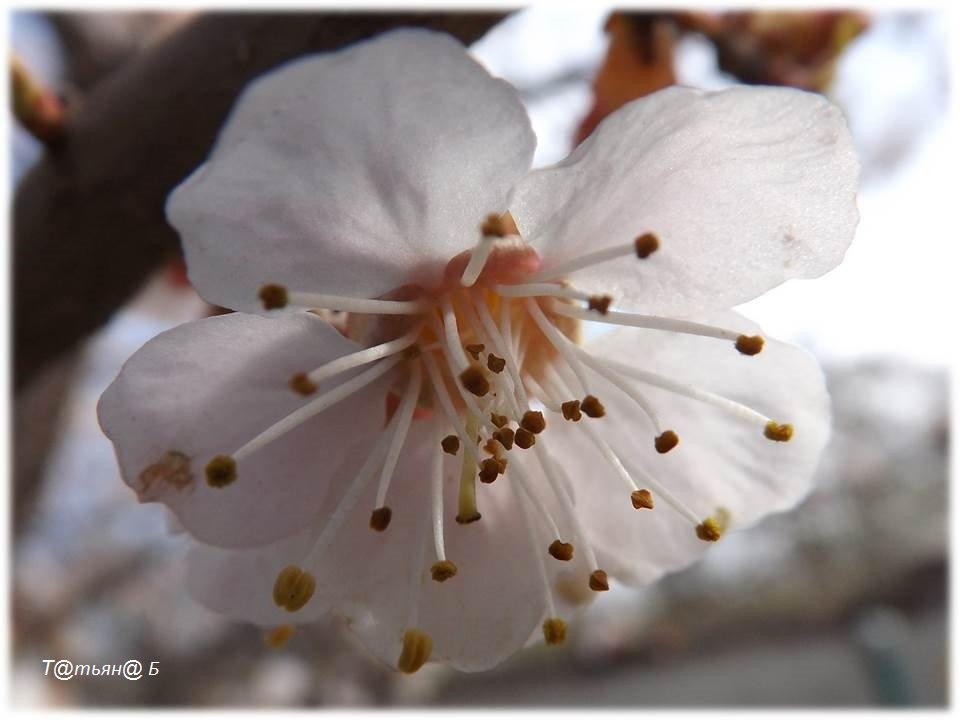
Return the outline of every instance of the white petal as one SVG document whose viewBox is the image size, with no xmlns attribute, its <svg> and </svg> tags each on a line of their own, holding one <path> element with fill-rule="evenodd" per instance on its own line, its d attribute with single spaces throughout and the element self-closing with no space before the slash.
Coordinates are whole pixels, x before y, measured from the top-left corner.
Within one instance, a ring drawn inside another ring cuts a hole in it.
<svg viewBox="0 0 960 720">
<path fill-rule="evenodd" d="M 182 325 L 154 338 L 129 359 L 99 402 L 98 413 L 102 429 L 114 443 L 124 481 L 137 491 L 141 501 L 159 501 L 169 506 L 189 532 L 201 542 L 230 547 L 257 546 L 294 533 L 315 517 L 329 488 L 352 476 L 383 423 L 385 395 L 390 374 L 237 463 L 239 478 L 226 488 L 212 488 L 205 482 L 204 467 L 213 456 L 232 453 L 262 431 L 308 401 L 287 387 L 289 378 L 358 348 L 315 315 L 298 312 L 273 319 L 241 314 L 229 314 Z M 183 455 L 190 459 L 183 472 L 174 473 Z M 320 386 L 319 393 L 342 381 L 342 376 Z"/>
<path fill-rule="evenodd" d="M 793 423 L 796 433 L 789 443 L 772 442 L 763 436 L 763 425 L 735 418 L 700 402 L 637 383 L 660 415 L 665 428 L 673 429 L 680 436 L 680 444 L 664 456 L 655 452 L 651 424 L 624 394 L 591 373 L 596 382 L 592 388 L 608 410 L 604 418 L 592 421 L 621 456 L 642 467 L 702 519 L 726 509 L 731 529 L 745 528 L 766 514 L 791 508 L 810 490 L 812 476 L 829 434 L 829 401 L 820 369 L 803 350 L 768 339 L 762 353 L 753 357 L 741 356 L 729 342 L 634 329 L 619 329 L 599 338 L 588 350 L 598 356 L 615 359 L 714 392 L 750 406 L 780 422 Z M 634 510 L 626 486 L 605 463 L 576 423 L 554 424 L 558 457 L 579 483 L 578 508 L 596 546 L 601 563 L 625 582 L 647 583 L 690 562 L 711 545 L 696 538 L 692 524 L 673 511 L 654 490 L 654 510 Z M 696 318 L 755 335 L 756 326 L 732 312 Z"/>
<path fill-rule="evenodd" d="M 645 260 L 624 256 L 572 274 L 573 284 L 587 292 L 611 294 L 619 305 L 637 311 L 679 316 L 739 304 L 792 277 L 817 277 L 838 264 L 852 239 L 858 216 L 854 198 L 859 170 L 850 135 L 841 112 L 821 96 L 792 89 L 738 87 L 713 93 L 673 87 L 628 104 L 609 117 L 563 163 L 531 173 L 517 188 L 512 211 L 522 233 L 542 253 L 545 270 L 586 253 L 628 243 L 643 232 L 654 232 L 660 237 L 660 249 Z"/>
<path fill-rule="evenodd" d="M 450 36 L 407 28 L 338 51 L 292 62 L 254 82 L 239 100 L 208 161 L 173 193 L 167 205 L 168 218 L 181 234 L 192 281 L 206 300 L 237 309 L 257 309 L 257 290 L 263 283 L 280 283 L 297 290 L 371 298 L 408 283 L 435 284 L 449 259 L 479 241 L 479 225 L 487 213 L 506 210 L 510 188 L 529 168 L 536 141 L 515 90 L 503 81 L 494 79 Z"/>
</svg>

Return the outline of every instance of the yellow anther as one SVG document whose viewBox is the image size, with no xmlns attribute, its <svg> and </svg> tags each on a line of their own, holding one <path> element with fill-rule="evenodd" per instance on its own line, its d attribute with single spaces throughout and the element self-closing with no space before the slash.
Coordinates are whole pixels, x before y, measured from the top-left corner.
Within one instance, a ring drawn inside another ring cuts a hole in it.
<svg viewBox="0 0 960 720">
<path fill-rule="evenodd" d="M 654 233 L 646 232 L 636 238 L 634 242 L 635 250 L 638 258 L 643 259 L 647 258 L 658 249 L 660 245 L 658 237 Z"/>
<path fill-rule="evenodd" d="M 580 402 L 580 408 L 584 414 L 591 418 L 599 418 L 605 416 L 605 409 L 599 399 L 592 395 L 588 395 Z"/>
<path fill-rule="evenodd" d="M 565 420 L 577 422 L 582 418 L 581 408 L 581 404 L 579 400 L 571 400 L 562 403 L 561 408 L 562 414 Z"/>
<path fill-rule="evenodd" d="M 387 529 L 391 521 L 392 515 L 392 510 L 388 507 L 381 507 L 372 511 L 369 523 L 369 527 L 375 531 L 382 532 Z"/>
<path fill-rule="evenodd" d="M 504 370 L 506 363 L 505 359 L 490 353 L 487 359 L 487 366 L 490 371 L 499 374 Z"/>
<path fill-rule="evenodd" d="M 521 427 L 516 430 L 514 436 L 514 442 L 516 446 L 522 449 L 528 449 L 534 445 L 536 441 L 535 435 L 527 429 Z"/>
<path fill-rule="evenodd" d="M 411 674 L 420 669 L 428 660 L 432 651 L 432 639 L 427 633 L 414 629 L 410 629 L 404 632 L 402 650 L 397 663 L 398 670 L 404 673 Z"/>
<path fill-rule="evenodd" d="M 278 575 L 273 590 L 273 597 L 275 604 L 291 612 L 299 610 L 310 600 L 314 593 L 316 585 L 316 581 L 312 574 L 303 570 L 297 566 L 292 565 L 285 567 Z"/>
<path fill-rule="evenodd" d="M 607 573 L 601 569 L 597 569 L 589 576 L 589 585 L 590 589 L 596 592 L 601 592 L 609 590 L 609 587 Z"/>
<path fill-rule="evenodd" d="M 455 456 L 459 450 L 460 444 L 460 438 L 456 435 L 448 435 L 441 440 L 441 446 L 444 452 Z"/>
<path fill-rule="evenodd" d="M 663 454 L 667 453 L 671 450 L 676 447 L 679 442 L 679 437 L 673 430 L 667 430 L 655 438 L 655 448 L 658 453 Z"/>
<path fill-rule="evenodd" d="M 545 417 L 541 411 L 528 410 L 523 415 L 520 422 L 520 426 L 524 429 L 534 434 L 540 434 L 546 427 Z"/>
<path fill-rule="evenodd" d="M 496 458 L 487 458 L 481 462 L 481 469 L 478 476 L 480 481 L 487 484 L 494 482 L 500 473 L 499 464 Z"/>
<path fill-rule="evenodd" d="M 564 561 L 569 561 L 572 559 L 574 552 L 574 546 L 570 543 L 565 543 L 558 539 L 552 542 L 548 549 L 548 553 L 557 560 Z"/>
<path fill-rule="evenodd" d="M 635 509 L 653 509 L 654 505 L 652 496 L 649 490 L 641 489 L 631 493 L 631 501 Z"/>
<path fill-rule="evenodd" d="M 506 416 L 493 413 L 491 413 L 490 418 L 492 424 L 499 428 L 503 428 L 504 426 L 508 424 L 509 420 Z"/>
<path fill-rule="evenodd" d="M 507 450 L 512 449 L 514 442 L 514 430 L 508 427 L 504 427 L 494 432 L 492 437 L 498 442 Z"/>
<path fill-rule="evenodd" d="M 547 645 L 558 645 L 564 643 L 566 636 L 566 624 L 561 618 L 547 618 L 542 625 L 544 638 Z"/>
<path fill-rule="evenodd" d="M 505 222 L 504 218 L 496 213 L 487 215 L 480 227 L 482 235 L 488 237 L 496 237 L 500 238 L 505 237 L 511 234 L 509 225 Z"/>
<path fill-rule="evenodd" d="M 447 559 L 433 564 L 431 568 L 431 575 L 433 580 L 439 582 L 443 582 L 457 575 L 458 570 L 455 564 Z"/>
<path fill-rule="evenodd" d="M 317 389 L 316 384 L 311 381 L 306 373 L 297 373 L 291 377 L 288 384 L 292 390 L 302 395 L 309 395 L 315 393 Z"/>
<path fill-rule="evenodd" d="M 226 455 L 218 455 L 209 461 L 205 469 L 205 473 L 208 484 L 213 487 L 220 488 L 227 486 L 237 479 L 236 461 L 230 456 Z"/>
<path fill-rule="evenodd" d="M 478 397 L 483 397 L 490 391 L 490 385 L 482 369 L 476 365 L 471 365 L 460 374 L 460 380 L 464 388 L 472 394 Z"/>
<path fill-rule="evenodd" d="M 773 441 L 780 442 L 786 442 L 791 440 L 795 431 L 791 424 L 780 424 L 774 421 L 769 421 L 764 428 L 764 433 L 765 437 Z"/>
<path fill-rule="evenodd" d="M 480 355 L 486 347 L 482 344 L 471 344 L 465 346 L 465 350 L 476 360 L 479 361 Z"/>
<path fill-rule="evenodd" d="M 264 643 L 268 648 L 275 649 L 279 649 L 286 645 L 295 633 L 295 626 L 288 624 L 284 624 L 276 627 L 265 633 L 263 639 Z"/>
<path fill-rule="evenodd" d="M 742 354 L 749 356 L 754 356 L 761 352 L 764 346 L 764 339 L 760 336 L 753 336 L 739 335 L 735 344 L 736 349 Z"/>
<path fill-rule="evenodd" d="M 720 525 L 716 519 L 712 517 L 708 517 L 696 526 L 696 534 L 699 539 L 710 542 L 716 542 L 722 537 L 722 531 Z"/>
<path fill-rule="evenodd" d="M 598 312 L 602 315 L 606 315 L 612 302 L 612 297 L 608 295 L 594 295 L 588 297 L 588 310 L 593 310 Z"/>
<path fill-rule="evenodd" d="M 287 290 L 283 285 L 275 284 L 265 284 L 259 289 L 258 296 L 266 310 L 280 309 L 286 306 L 288 302 L 288 295 Z"/>
</svg>

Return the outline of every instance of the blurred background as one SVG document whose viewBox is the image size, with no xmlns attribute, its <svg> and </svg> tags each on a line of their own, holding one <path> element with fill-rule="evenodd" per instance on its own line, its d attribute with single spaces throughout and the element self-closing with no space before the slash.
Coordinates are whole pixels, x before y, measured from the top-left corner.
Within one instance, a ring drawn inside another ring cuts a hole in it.
<svg viewBox="0 0 960 720">
<path fill-rule="evenodd" d="M 222 83 L 208 75 L 163 72 L 186 53 L 203 53 L 202 32 L 238 33 L 233 71 L 250 74 L 277 61 L 285 24 L 232 25 L 229 17 L 200 19 L 188 13 L 13 13 L 10 21 L 15 123 L 12 128 L 15 316 L 12 670 L 12 698 L 18 706 L 479 706 L 945 706 L 947 681 L 947 453 L 949 441 L 949 354 L 956 327 L 945 302 L 955 266 L 946 259 L 955 229 L 956 181 L 949 175 L 947 22 L 935 12 L 617 12 L 609 8 L 550 6 L 506 16 L 441 16 L 436 23 L 470 42 L 478 60 L 519 88 L 539 138 L 536 165 L 561 160 L 604 116 L 624 103 L 673 83 L 715 88 L 738 82 L 795 86 L 827 94 L 846 111 L 862 158 L 861 225 L 844 265 L 817 281 L 793 281 L 740 308 L 769 334 L 811 349 L 824 365 L 833 399 L 835 430 L 811 495 L 800 507 L 719 543 L 701 562 L 642 591 L 616 587 L 585 610 L 562 649 L 533 647 L 494 671 L 467 676 L 432 664 L 413 677 L 399 676 L 370 658 L 335 622 L 303 628 L 284 649 L 268 649 L 258 628 L 227 623 L 187 597 L 182 576 L 184 539 L 170 532 L 161 506 L 140 505 L 119 478 L 111 446 L 96 426 L 95 402 L 128 356 L 163 329 L 214 312 L 189 287 L 172 232 L 162 224 L 162 197 L 201 158 L 244 76 Z M 160 675 L 132 683 L 116 677 L 82 677 L 62 683 L 42 674 L 45 657 L 83 662 L 159 661 Z M 333 48 L 378 26 L 379 18 L 310 16 L 298 25 L 320 28 L 295 42 Z M 196 106 L 184 95 L 186 125 L 176 125 L 148 102 L 164 84 L 213 82 Z M 165 141 L 192 152 L 168 167 Z M 221 115 L 205 120 L 208 101 Z"/>
</svg>

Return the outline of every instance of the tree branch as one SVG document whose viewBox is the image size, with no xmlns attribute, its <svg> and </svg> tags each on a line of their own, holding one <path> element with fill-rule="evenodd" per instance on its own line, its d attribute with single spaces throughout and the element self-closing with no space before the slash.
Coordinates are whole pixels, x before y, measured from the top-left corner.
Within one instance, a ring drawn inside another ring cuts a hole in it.
<svg viewBox="0 0 960 720">
<path fill-rule="evenodd" d="M 204 14 L 97 85 L 76 114 L 68 117 L 62 144 L 31 171 L 18 187 L 14 208 L 14 384 L 18 391 L 42 368 L 101 325 L 136 290 L 159 263 L 176 255 L 179 240 L 163 218 L 164 200 L 171 189 L 205 158 L 237 95 L 250 79 L 282 62 L 305 53 L 335 49 L 398 26 L 413 25 L 446 31 L 467 44 L 477 39 L 502 18 L 502 14 L 425 13 L 384 15 L 359 13 L 303 14 L 243 14 Z"/>
</svg>

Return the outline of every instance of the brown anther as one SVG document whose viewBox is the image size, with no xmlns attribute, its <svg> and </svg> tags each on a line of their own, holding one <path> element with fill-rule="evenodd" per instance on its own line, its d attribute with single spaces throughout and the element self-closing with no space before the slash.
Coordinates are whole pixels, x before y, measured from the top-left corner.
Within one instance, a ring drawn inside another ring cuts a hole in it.
<svg viewBox="0 0 960 720">
<path fill-rule="evenodd" d="M 605 571 L 599 569 L 590 574 L 589 581 L 589 585 L 590 589 L 596 592 L 609 591 L 608 577 Z"/>
<path fill-rule="evenodd" d="M 631 492 L 631 501 L 635 509 L 654 509 L 654 504 L 652 496 L 649 490 L 643 489 Z"/>
<path fill-rule="evenodd" d="M 475 512 L 467 517 L 463 517 L 458 514 L 455 518 L 456 522 L 463 525 L 470 524 L 476 522 L 480 520 L 482 516 L 479 512 Z"/>
<path fill-rule="evenodd" d="M 536 441 L 536 438 L 534 434 L 524 428 L 518 428 L 515 433 L 514 438 L 514 442 L 516 446 L 522 449 L 528 449 L 534 445 Z"/>
<path fill-rule="evenodd" d="M 483 344 L 471 344 L 465 346 L 465 350 L 478 362 L 480 358 L 480 354 L 484 351 L 485 347 Z"/>
<path fill-rule="evenodd" d="M 520 422 L 520 426 L 524 429 L 534 434 L 540 434 L 546 427 L 545 419 L 541 411 L 527 410 L 523 415 Z"/>
<path fill-rule="evenodd" d="M 490 418 L 492 424 L 499 428 L 503 428 L 504 426 L 508 424 L 509 420 L 506 416 L 493 413 L 491 413 Z"/>
<path fill-rule="evenodd" d="M 482 235 L 488 237 L 496 237 L 500 238 L 505 237 L 511 234 L 507 225 L 499 214 L 488 214 L 480 226 Z"/>
<path fill-rule="evenodd" d="M 494 482 L 500 473 L 499 464 L 496 458 L 488 458 L 482 461 L 480 471 L 478 476 L 480 481 L 487 484 Z"/>
<path fill-rule="evenodd" d="M 391 521 L 392 515 L 392 510 L 388 507 L 381 507 L 372 511 L 369 523 L 370 528 L 378 532 L 382 532 L 387 529 Z"/>
<path fill-rule="evenodd" d="M 566 624 L 561 618 L 549 618 L 544 621 L 542 626 L 544 638 L 547 645 L 557 645 L 561 644 L 565 641 L 566 633 Z"/>
<path fill-rule="evenodd" d="M 658 453 L 663 454 L 667 453 L 678 445 L 679 441 L 678 435 L 673 430 L 667 430 L 655 438 L 655 448 Z"/>
<path fill-rule="evenodd" d="M 786 442 L 792 440 L 794 429 L 791 424 L 780 424 L 774 421 L 769 421 L 764 428 L 764 436 L 768 439 L 778 442 Z"/>
<path fill-rule="evenodd" d="M 493 433 L 493 438 L 503 446 L 507 450 L 512 449 L 514 442 L 514 430 L 508 427 L 504 427 Z"/>
<path fill-rule="evenodd" d="M 316 582 L 312 574 L 303 570 L 297 566 L 292 565 L 285 567 L 278 575 L 273 590 L 273 597 L 275 604 L 291 612 L 301 609 L 310 599 L 314 594 Z"/>
<path fill-rule="evenodd" d="M 581 408 L 581 404 L 579 400 L 571 400 L 562 403 L 561 408 L 562 414 L 565 420 L 577 422 L 582 418 Z"/>
<path fill-rule="evenodd" d="M 498 454 L 500 450 L 500 446 L 495 438 L 491 437 L 484 444 L 482 448 L 484 452 L 494 456 Z"/>
<path fill-rule="evenodd" d="M 455 456 L 459 450 L 460 444 L 460 438 L 456 435 L 448 435 L 441 440 L 441 446 L 444 452 Z"/>
<path fill-rule="evenodd" d="M 558 539 L 553 541 L 548 548 L 548 552 L 551 556 L 560 561 L 569 561 L 573 558 L 574 548 L 571 543 L 565 543 Z"/>
<path fill-rule="evenodd" d="M 764 346 L 764 338 L 760 336 L 753 336 L 739 335 L 735 343 L 735 347 L 740 353 L 749 356 L 753 356 L 759 354 L 762 350 Z"/>
<path fill-rule="evenodd" d="M 635 250 L 638 258 L 643 259 L 647 258 L 658 249 L 660 245 L 658 237 L 654 233 L 646 232 L 636 238 L 634 242 Z"/>
<path fill-rule="evenodd" d="M 311 381 L 306 373 L 297 373 L 291 377 L 288 384 L 293 391 L 305 396 L 315 393 L 317 389 L 316 384 Z"/>
<path fill-rule="evenodd" d="M 287 290 L 284 286 L 277 284 L 265 284 L 259 289 L 258 296 L 266 310 L 280 309 L 286 306 L 288 302 L 288 295 Z"/>
<path fill-rule="evenodd" d="M 402 650 L 397 662 L 398 671 L 408 674 L 412 674 L 421 668 L 430 657 L 432 650 L 432 639 L 430 635 L 415 629 L 410 629 L 404 632 Z"/>
<path fill-rule="evenodd" d="M 461 383 L 466 390 L 477 397 L 483 397 L 490 391 L 490 385 L 482 369 L 476 365 L 471 365 L 460 374 L 460 379 Z"/>
<path fill-rule="evenodd" d="M 421 351 L 420 346 L 414 345 L 407 348 L 403 351 L 403 355 L 404 359 L 410 360 L 419 358 L 421 355 Z"/>
<path fill-rule="evenodd" d="M 588 395 L 580 402 L 580 408 L 584 414 L 591 418 L 602 418 L 605 414 L 605 408 L 598 398 L 592 395 Z"/>
<path fill-rule="evenodd" d="M 696 526 L 696 534 L 698 538 L 705 541 L 714 542 L 718 541 L 722 534 L 721 527 L 715 518 L 709 517 Z"/>
<path fill-rule="evenodd" d="M 506 363 L 505 359 L 490 353 L 487 359 L 487 366 L 490 371 L 499 374 L 504 370 Z"/>
<path fill-rule="evenodd" d="M 498 470 L 501 475 L 505 474 L 508 464 L 507 458 L 497 457 L 496 460 L 498 464 Z"/>
<path fill-rule="evenodd" d="M 612 297 L 608 295 L 594 295 L 588 297 L 588 310 L 594 310 L 598 312 L 602 315 L 606 315 L 612 302 Z"/>
<path fill-rule="evenodd" d="M 295 626 L 288 624 L 275 627 L 264 635 L 263 639 L 264 643 L 268 648 L 275 649 L 281 648 L 292 638 L 295 633 Z"/>
<path fill-rule="evenodd" d="M 223 488 L 235 481 L 237 478 L 236 461 L 230 456 L 226 455 L 218 455 L 209 461 L 205 468 L 205 473 L 208 484 L 213 487 L 218 488 Z"/>
<path fill-rule="evenodd" d="M 455 564 L 447 559 L 433 564 L 431 568 L 431 575 L 433 580 L 439 582 L 443 582 L 457 575 L 458 570 Z"/>
</svg>

